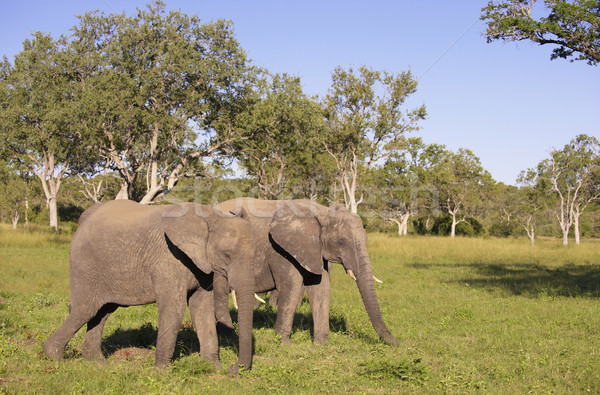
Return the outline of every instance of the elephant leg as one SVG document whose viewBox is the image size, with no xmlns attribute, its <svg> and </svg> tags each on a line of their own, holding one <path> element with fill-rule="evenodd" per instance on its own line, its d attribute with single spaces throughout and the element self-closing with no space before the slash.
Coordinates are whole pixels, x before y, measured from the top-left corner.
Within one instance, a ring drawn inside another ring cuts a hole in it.
<svg viewBox="0 0 600 395">
<path fill-rule="evenodd" d="M 318 344 L 324 344 L 328 342 L 329 326 L 330 294 L 330 275 L 328 270 L 324 270 L 322 274 L 320 283 L 306 286 L 306 290 L 312 313 L 313 321 L 314 342 Z"/>
<path fill-rule="evenodd" d="M 105 358 L 101 350 L 102 333 L 107 319 L 119 306 L 115 304 L 105 304 L 98 312 L 87 324 L 87 330 L 82 349 L 82 354 L 85 359 L 95 361 L 99 363 L 105 363 Z"/>
<path fill-rule="evenodd" d="M 278 292 L 277 289 L 273 289 L 275 290 L 270 291 L 269 296 L 269 300 L 268 302 L 270 307 L 276 307 L 277 305 Z"/>
<path fill-rule="evenodd" d="M 275 330 L 276 333 L 281 335 L 282 344 L 291 344 L 290 338 L 294 316 L 298 304 L 302 297 L 304 290 L 302 276 L 297 270 L 288 263 L 289 269 L 285 278 L 280 278 L 277 283 L 282 285 L 278 289 L 278 306 Z"/>
<path fill-rule="evenodd" d="M 188 304 L 191 318 L 197 334 L 200 346 L 200 352 L 201 356 L 214 363 L 218 369 L 220 366 L 218 351 L 218 342 L 216 329 L 215 312 L 214 308 L 215 304 L 213 293 L 202 289 L 199 289 L 191 295 L 188 300 Z"/>
<path fill-rule="evenodd" d="M 173 356 L 178 332 L 181 326 L 185 309 L 185 292 L 173 293 L 173 289 L 168 293 L 164 292 L 160 292 L 157 302 L 159 319 L 158 334 L 156 345 L 155 366 L 159 369 L 169 365 Z"/>
<path fill-rule="evenodd" d="M 217 327 L 217 330 L 219 334 L 225 337 L 232 337 L 234 330 L 233 323 L 229 311 L 229 284 L 227 279 L 221 275 L 215 274 L 213 283 L 214 297 L 214 308 Z"/>
<path fill-rule="evenodd" d="M 65 321 L 43 344 L 43 349 L 45 353 L 50 359 L 57 360 L 62 360 L 64 353 L 64 348 L 71 339 L 84 324 L 88 322 L 97 314 L 98 308 L 82 309 L 76 306 L 72 307 L 70 313 Z"/>
</svg>

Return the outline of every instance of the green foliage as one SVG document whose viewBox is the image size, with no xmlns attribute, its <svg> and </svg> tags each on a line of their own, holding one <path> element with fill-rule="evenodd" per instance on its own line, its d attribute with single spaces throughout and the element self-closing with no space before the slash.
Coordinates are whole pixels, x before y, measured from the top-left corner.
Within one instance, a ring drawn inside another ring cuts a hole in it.
<svg viewBox="0 0 600 395">
<path fill-rule="evenodd" d="M 418 122 L 426 118 L 427 114 L 424 105 L 410 110 L 403 110 L 404 102 L 417 90 L 417 81 L 410 72 L 392 73 L 376 71 L 363 66 L 357 70 L 338 67 L 332 72 L 332 84 L 323 101 L 326 121 L 328 128 L 321 141 L 327 151 L 335 161 L 339 186 L 344 192 L 344 200 L 356 214 L 360 198 L 356 195 L 362 174 L 378 162 L 386 159 L 404 143 L 403 135 L 408 132 L 418 130 Z"/>
<path fill-rule="evenodd" d="M 465 221 L 459 222 L 456 226 L 456 235 L 461 236 L 479 236 L 484 234 L 485 230 L 483 226 L 480 222 L 473 218 L 466 218 Z M 447 236 L 451 234 L 452 216 L 450 215 L 444 215 L 436 219 L 431 230 L 432 235 Z"/>
<path fill-rule="evenodd" d="M 600 3 L 596 0 L 544 0 L 544 6 L 539 5 L 542 1 L 504 0 L 499 2 L 490 1 L 487 6 L 482 9 L 481 19 L 487 23 L 486 35 L 488 42 L 496 40 L 513 41 L 529 40 L 541 45 L 549 44 L 559 46 L 552 51 L 551 59 L 560 58 L 585 61 L 591 65 L 597 65 L 600 60 Z M 543 15 L 536 19 L 535 15 Z"/>
<path fill-rule="evenodd" d="M 300 78 L 287 75 L 278 75 L 271 76 L 265 75 L 258 88 L 256 102 L 247 108 L 245 113 L 240 116 L 243 122 L 241 126 L 251 138 L 238 140 L 235 144 L 235 155 L 248 174 L 256 180 L 260 196 L 269 199 L 275 199 L 283 196 L 300 198 L 326 194 L 322 184 L 332 177 L 331 158 L 328 157 L 320 140 L 325 133 L 325 125 L 320 108 L 316 100 L 308 97 L 303 93 Z"/>
<path fill-rule="evenodd" d="M 509 223 L 503 222 L 496 222 L 489 228 L 488 232 L 490 236 L 497 237 L 509 237 L 518 234 L 520 230 L 514 222 Z"/>
</svg>

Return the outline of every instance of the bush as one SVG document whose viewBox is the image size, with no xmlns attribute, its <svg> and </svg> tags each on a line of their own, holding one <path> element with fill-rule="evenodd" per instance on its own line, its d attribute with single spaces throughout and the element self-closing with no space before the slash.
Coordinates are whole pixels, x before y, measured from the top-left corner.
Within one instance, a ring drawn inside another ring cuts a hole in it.
<svg viewBox="0 0 600 395">
<path fill-rule="evenodd" d="M 514 222 L 506 223 L 498 222 L 500 223 L 494 223 L 489 229 L 489 235 L 495 237 L 504 237 L 504 238 L 517 235 L 519 233 L 519 229 Z"/>
<path fill-rule="evenodd" d="M 463 236 L 476 236 L 483 235 L 485 232 L 484 228 L 479 221 L 473 218 L 467 218 L 466 221 L 461 222 L 456 225 L 456 235 Z M 452 222 L 452 218 L 449 214 L 441 217 L 437 218 L 432 228 L 431 233 L 436 235 L 445 236 L 450 235 L 451 231 Z"/>
</svg>

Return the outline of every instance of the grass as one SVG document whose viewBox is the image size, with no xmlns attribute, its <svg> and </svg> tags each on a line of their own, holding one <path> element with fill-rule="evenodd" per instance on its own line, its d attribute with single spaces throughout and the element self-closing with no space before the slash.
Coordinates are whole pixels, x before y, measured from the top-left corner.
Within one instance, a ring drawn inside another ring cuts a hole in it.
<svg viewBox="0 0 600 395">
<path fill-rule="evenodd" d="M 385 282 L 376 286 L 385 321 L 401 343 L 397 349 L 380 343 L 367 318 L 357 288 L 339 265 L 333 266 L 330 345 L 312 345 L 310 308 L 306 302 L 297 310 L 291 346 L 281 346 L 273 331 L 275 311 L 263 304 L 256 310 L 254 324 L 255 351 L 253 369 L 236 377 L 227 376 L 226 367 L 236 360 L 236 347 L 224 341 L 220 351 L 223 369 L 217 370 L 197 357 L 198 344 L 188 315 L 183 322 L 172 367 L 162 372 L 152 368 L 158 315 L 155 305 L 119 309 L 108 321 L 102 344 L 108 357 L 107 366 L 97 366 L 81 359 L 82 329 L 69 344 L 65 360 L 60 364 L 44 358 L 40 344 L 61 324 L 68 312 L 68 235 L 13 230 L 0 226 L 0 392 L 13 393 L 256 393 L 341 393 L 345 392 L 408 393 L 600 393 L 600 378 L 596 370 L 600 363 L 600 243 L 585 239 L 582 245 L 563 248 L 558 240 L 541 240 L 532 248 L 526 239 L 408 238 L 377 234 L 369 235 L 369 249 L 375 274 Z"/>
</svg>

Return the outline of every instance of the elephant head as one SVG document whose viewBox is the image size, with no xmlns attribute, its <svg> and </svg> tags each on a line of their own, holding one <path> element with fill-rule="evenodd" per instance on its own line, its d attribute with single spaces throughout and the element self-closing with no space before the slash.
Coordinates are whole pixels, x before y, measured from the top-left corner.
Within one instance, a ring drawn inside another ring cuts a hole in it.
<svg viewBox="0 0 600 395">
<path fill-rule="evenodd" d="M 270 225 L 270 234 L 273 240 L 298 262 L 300 266 L 311 273 L 319 275 L 324 271 L 323 260 L 342 264 L 347 272 L 356 282 L 371 322 L 378 335 L 387 343 L 391 345 L 399 345 L 398 341 L 389 331 L 383 320 L 376 294 L 373 279 L 371 264 L 367 251 L 367 237 L 360 216 L 350 213 L 343 205 L 335 204 L 328 208 L 309 201 L 302 201 L 301 203 L 285 204 L 280 207 L 274 215 Z"/>
</svg>

